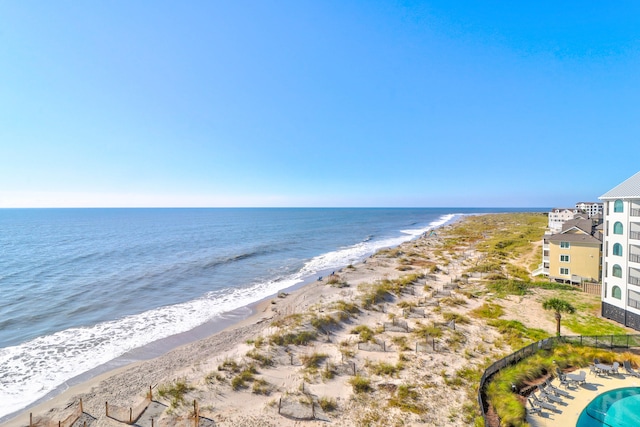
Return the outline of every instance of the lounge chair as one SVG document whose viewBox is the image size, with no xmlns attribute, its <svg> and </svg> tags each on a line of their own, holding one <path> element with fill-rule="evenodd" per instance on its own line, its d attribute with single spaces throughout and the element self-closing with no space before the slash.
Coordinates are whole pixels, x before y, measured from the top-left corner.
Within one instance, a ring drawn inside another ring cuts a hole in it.
<svg viewBox="0 0 640 427">
<path fill-rule="evenodd" d="M 624 362 L 623 360 L 623 366 L 626 372 L 630 375 L 635 377 L 640 378 L 640 373 L 637 372 L 633 369 L 629 360 L 625 360 Z"/>
<path fill-rule="evenodd" d="M 541 416 L 542 416 L 542 409 L 540 406 L 536 406 L 536 405 L 531 399 L 527 399 L 529 400 L 529 406 L 526 407 L 526 410 L 531 414 L 537 414 Z"/>
<path fill-rule="evenodd" d="M 566 388 L 570 385 L 568 380 L 566 378 L 565 374 L 558 368 L 556 368 L 556 374 L 559 381 L 560 381 L 560 385 L 565 387 Z"/>
<path fill-rule="evenodd" d="M 562 399 L 541 389 L 539 389 L 540 395 L 539 399 L 541 400 L 545 400 L 550 403 L 553 404 L 560 404 L 564 403 Z"/>
<path fill-rule="evenodd" d="M 525 408 L 528 413 L 533 414 L 537 413 L 538 415 L 542 415 L 542 408 L 534 405 L 530 398 L 529 400 L 529 405 L 526 407 Z"/>
<path fill-rule="evenodd" d="M 547 379 L 543 385 L 546 392 L 555 394 L 557 396 L 568 397 L 572 396 L 569 393 L 556 387 L 552 385 L 550 379 L 547 378 Z"/>
<path fill-rule="evenodd" d="M 533 405 L 536 406 L 555 412 L 560 412 L 557 407 L 550 403 L 540 400 L 536 395 L 532 393 L 530 396 L 533 400 L 529 402 L 533 402 Z"/>
</svg>

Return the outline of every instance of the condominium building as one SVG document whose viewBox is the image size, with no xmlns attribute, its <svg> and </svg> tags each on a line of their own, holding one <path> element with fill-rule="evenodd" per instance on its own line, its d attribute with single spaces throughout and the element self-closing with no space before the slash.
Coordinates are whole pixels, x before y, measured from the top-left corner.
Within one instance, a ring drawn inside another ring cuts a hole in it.
<svg viewBox="0 0 640 427">
<path fill-rule="evenodd" d="M 603 203 L 591 202 L 578 202 L 575 206 L 576 209 L 587 214 L 589 218 L 597 216 L 603 213 Z"/>
<path fill-rule="evenodd" d="M 597 220 L 578 217 L 564 222 L 561 232 L 553 234 L 546 234 L 543 238 L 543 268 L 536 271 L 547 276 L 552 280 L 570 283 L 597 282 L 601 281 L 601 266 L 602 242 L 601 223 Z"/>
<path fill-rule="evenodd" d="M 575 215 L 580 213 L 580 210 L 577 208 L 553 208 L 548 215 L 548 229 L 553 233 L 561 232 L 564 222 L 574 218 Z"/>
<path fill-rule="evenodd" d="M 604 234 L 602 304 L 602 316 L 608 318 L 640 331 L 640 171 L 600 197 L 604 204 Z"/>
</svg>

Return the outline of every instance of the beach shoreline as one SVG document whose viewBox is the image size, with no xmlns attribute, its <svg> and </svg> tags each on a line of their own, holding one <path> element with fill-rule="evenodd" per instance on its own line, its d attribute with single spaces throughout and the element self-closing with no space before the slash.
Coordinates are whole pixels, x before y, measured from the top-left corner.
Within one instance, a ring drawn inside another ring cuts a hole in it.
<svg viewBox="0 0 640 427">
<path fill-rule="evenodd" d="M 300 282 L 262 299 L 227 313 L 224 313 L 215 320 L 185 332 L 156 341 L 134 350 L 69 380 L 59 387 L 21 410 L 8 414 L 0 419 L 0 426 L 13 427 L 28 425 L 29 414 L 55 413 L 62 406 L 67 407 L 74 404 L 65 401 L 78 401 L 80 396 L 91 395 L 91 391 L 110 378 L 119 376 L 132 369 L 152 362 L 157 359 L 166 359 L 174 353 L 189 352 L 191 347 L 200 346 L 215 339 L 230 336 L 237 342 L 237 338 L 257 329 L 256 326 L 272 318 L 280 312 L 275 306 L 285 306 L 284 311 L 295 311 L 286 300 L 299 299 L 304 300 L 310 289 L 325 286 L 323 281 L 307 277 Z M 442 228 L 459 220 L 466 215 L 457 215 L 432 229 Z M 425 237 L 419 236 L 387 249 L 395 248 Z M 368 259 L 374 257 L 372 254 L 359 262 L 360 266 L 365 265 Z M 330 275 L 332 271 L 324 271 L 320 275 Z M 277 295 L 287 295 L 286 299 L 279 299 Z M 171 363 L 163 363 L 164 367 L 174 365 Z M 87 408 L 86 398 L 83 406 Z"/>
</svg>

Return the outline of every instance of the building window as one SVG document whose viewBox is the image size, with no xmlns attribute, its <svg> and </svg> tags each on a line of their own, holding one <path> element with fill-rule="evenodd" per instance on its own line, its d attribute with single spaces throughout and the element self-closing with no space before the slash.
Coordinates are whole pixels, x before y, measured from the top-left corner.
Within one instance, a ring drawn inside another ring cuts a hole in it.
<svg viewBox="0 0 640 427">
<path fill-rule="evenodd" d="M 613 228 L 613 233 L 615 234 L 622 235 L 623 233 L 623 226 L 621 222 L 615 222 Z"/>
<path fill-rule="evenodd" d="M 622 213 L 623 211 L 623 201 L 621 200 L 616 200 L 614 203 L 614 213 Z"/>
<path fill-rule="evenodd" d="M 570 242 L 562 242 L 561 240 L 560 244 L 560 248 L 566 249 L 570 248 Z"/>
<path fill-rule="evenodd" d="M 631 307 L 636 308 L 636 309 L 640 308 L 640 293 L 636 292 L 632 290 L 628 290 L 628 306 Z"/>
<path fill-rule="evenodd" d="M 620 256 L 622 256 L 622 245 L 618 243 L 615 243 L 613 247 L 613 255 Z"/>
<path fill-rule="evenodd" d="M 616 286 L 613 286 L 612 291 L 612 297 L 617 299 L 621 299 L 621 291 L 620 287 Z"/>
<path fill-rule="evenodd" d="M 560 275 L 567 275 L 571 274 L 569 272 L 569 268 L 560 268 Z"/>
<path fill-rule="evenodd" d="M 560 261 L 563 262 L 570 262 L 569 257 L 569 255 L 560 255 Z"/>
<path fill-rule="evenodd" d="M 612 275 L 615 277 L 621 278 L 622 276 L 622 269 L 619 265 L 615 264 L 612 269 Z"/>
</svg>

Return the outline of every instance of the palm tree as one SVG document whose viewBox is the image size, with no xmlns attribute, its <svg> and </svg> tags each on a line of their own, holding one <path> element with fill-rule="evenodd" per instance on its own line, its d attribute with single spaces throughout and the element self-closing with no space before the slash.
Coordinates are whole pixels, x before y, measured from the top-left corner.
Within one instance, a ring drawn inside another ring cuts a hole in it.
<svg viewBox="0 0 640 427">
<path fill-rule="evenodd" d="M 562 299 L 556 298 L 551 298 L 544 301 L 542 305 L 544 310 L 550 310 L 555 311 L 555 316 L 557 324 L 557 336 L 560 337 L 560 322 L 562 317 L 561 313 L 567 313 L 571 314 L 576 311 L 575 307 L 568 302 Z"/>
</svg>

